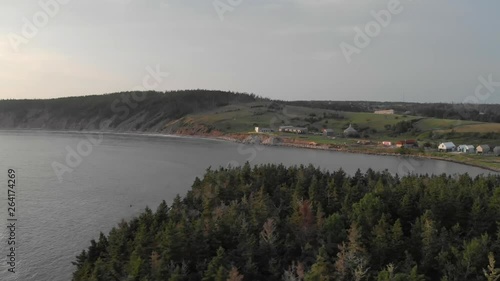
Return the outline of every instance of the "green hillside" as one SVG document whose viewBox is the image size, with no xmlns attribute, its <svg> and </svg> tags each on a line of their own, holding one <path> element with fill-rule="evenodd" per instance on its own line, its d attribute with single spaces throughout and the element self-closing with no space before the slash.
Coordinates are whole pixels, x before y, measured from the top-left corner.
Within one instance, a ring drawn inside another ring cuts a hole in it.
<svg viewBox="0 0 500 281">
<path fill-rule="evenodd" d="M 186 125 L 193 124 L 205 125 L 226 133 L 244 133 L 253 132 L 254 127 L 267 127 L 277 130 L 279 126 L 286 125 L 308 127 L 311 132 L 320 132 L 324 128 L 333 129 L 339 137 L 343 131 L 350 123 L 361 132 L 366 138 L 377 140 L 396 140 L 408 138 L 414 138 L 423 141 L 440 141 L 431 137 L 430 133 L 434 132 L 441 135 L 454 131 L 457 135 L 449 136 L 449 140 L 459 140 L 463 133 L 478 133 L 476 137 L 477 141 L 484 141 L 484 137 L 489 140 L 496 142 L 496 134 L 488 138 L 488 133 L 500 133 L 500 124 L 447 119 L 430 118 L 397 114 L 391 115 L 385 115 L 363 112 L 346 112 L 304 107 L 286 105 L 282 103 L 269 101 L 262 101 L 236 105 L 231 105 L 205 112 L 190 114 L 184 118 Z M 412 123 L 412 128 L 404 131 L 396 132 L 388 128 L 403 122 Z"/>
<path fill-rule="evenodd" d="M 266 99 L 252 94 L 202 90 L 188 90 L 167 92 L 131 92 L 94 96 L 74 97 L 46 100 L 8 100 L 0 101 L 0 129 L 27 129 L 140 132 L 219 137 L 223 136 L 242 140 L 251 135 L 255 135 L 254 127 L 269 128 L 275 132 L 261 135 L 265 137 L 278 137 L 282 142 L 297 146 L 316 146 L 363 153 L 399 153 L 446 159 L 493 169 L 500 169 L 500 161 L 492 155 L 472 155 L 440 154 L 435 151 L 441 142 L 451 141 L 457 144 L 470 144 L 474 145 L 487 144 L 493 147 L 500 145 L 500 123 L 486 122 L 430 117 L 436 115 L 455 116 L 451 114 L 444 114 L 442 110 L 447 107 L 442 104 L 414 104 L 397 103 L 395 108 L 406 111 L 396 110 L 396 114 L 387 115 L 375 114 L 371 109 L 387 108 L 393 103 L 355 102 L 291 102 Z M 416 140 L 421 148 L 401 151 L 392 147 L 382 147 L 381 142 L 388 141 L 395 143 L 401 140 Z M 278 127 L 285 126 L 307 127 L 308 134 L 298 134 L 278 132 Z M 486 118 L 495 119 L 497 105 L 487 105 L 477 119 Z M 358 138 L 344 137 L 343 132 L 350 124 L 360 133 Z M 333 136 L 322 136 L 322 129 L 333 129 Z M 420 110 L 426 115 L 410 115 Z M 473 114 L 477 108 L 473 107 L 467 114 Z M 418 109 L 412 111 L 407 108 Z"/>
</svg>

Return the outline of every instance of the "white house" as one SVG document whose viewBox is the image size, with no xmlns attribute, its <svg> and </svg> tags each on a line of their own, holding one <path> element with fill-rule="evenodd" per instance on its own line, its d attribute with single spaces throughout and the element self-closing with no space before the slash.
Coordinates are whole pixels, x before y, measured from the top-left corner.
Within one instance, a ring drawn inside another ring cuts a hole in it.
<svg viewBox="0 0 500 281">
<path fill-rule="evenodd" d="M 491 152 L 489 151 L 491 150 L 490 147 L 487 145 L 479 145 L 478 147 L 477 145 L 476 152 L 480 154 L 485 153 Z"/>
<path fill-rule="evenodd" d="M 438 147 L 438 150 L 442 152 L 456 151 L 456 147 L 454 143 L 452 142 L 443 142 L 445 143 L 441 143 Z"/>
<path fill-rule="evenodd" d="M 472 145 L 468 145 L 462 144 L 464 145 L 459 145 L 457 149 L 457 151 L 464 153 L 475 153 L 475 147 Z"/>
</svg>

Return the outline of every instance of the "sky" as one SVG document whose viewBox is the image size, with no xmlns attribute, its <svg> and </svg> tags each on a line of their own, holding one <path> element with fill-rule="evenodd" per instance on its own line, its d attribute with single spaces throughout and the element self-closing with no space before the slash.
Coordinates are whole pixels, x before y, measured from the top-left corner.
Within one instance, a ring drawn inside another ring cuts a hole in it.
<svg viewBox="0 0 500 281">
<path fill-rule="evenodd" d="M 287 100 L 349 100 L 447 102 L 478 101 L 482 103 L 500 103 L 500 70 L 499 1 L 362 0 L 39 0 L 1 0 L 0 5 L 0 99 L 48 98 L 100 94 L 141 89 L 164 91 L 182 89 L 215 89 L 252 93 L 269 98 Z"/>
</svg>

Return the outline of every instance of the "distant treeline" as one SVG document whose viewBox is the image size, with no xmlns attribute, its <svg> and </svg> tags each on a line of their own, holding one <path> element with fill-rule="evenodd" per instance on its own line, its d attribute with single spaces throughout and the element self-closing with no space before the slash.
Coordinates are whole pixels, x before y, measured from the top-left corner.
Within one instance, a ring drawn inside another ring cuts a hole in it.
<svg viewBox="0 0 500 281">
<path fill-rule="evenodd" d="M 400 114 L 408 114 L 418 116 L 439 118 L 450 119 L 469 120 L 485 122 L 500 122 L 500 104 L 470 104 L 432 103 L 417 103 L 395 102 L 382 102 L 360 101 L 291 101 L 286 103 L 292 105 L 343 111 L 360 112 L 372 112 L 383 109 L 393 109 Z"/>
<path fill-rule="evenodd" d="M 76 258 L 73 281 L 104 280 L 197 280 L 209 281 L 274 280 L 295 281 L 338 280 L 416 281 L 435 280 L 499 280 L 500 270 L 494 260 L 500 260 L 500 176 L 484 176 L 472 178 L 467 175 L 453 176 L 393 176 L 387 172 L 358 172 L 349 177 L 342 171 L 326 172 L 312 166 L 288 167 L 280 165 L 264 165 L 252 167 L 247 164 L 239 168 L 208 170 L 202 179 L 197 179 L 185 198 L 177 197 L 170 207 L 164 201 L 155 212 L 148 208 L 138 217 L 128 222 L 123 221 L 107 235 L 103 234 Z"/>
</svg>

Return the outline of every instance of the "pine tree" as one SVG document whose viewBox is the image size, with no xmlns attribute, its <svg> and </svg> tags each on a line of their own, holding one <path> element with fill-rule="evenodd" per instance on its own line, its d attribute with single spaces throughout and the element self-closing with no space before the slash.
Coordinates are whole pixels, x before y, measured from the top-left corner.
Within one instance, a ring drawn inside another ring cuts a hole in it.
<svg viewBox="0 0 500 281">
<path fill-rule="evenodd" d="M 216 255 L 210 262 L 206 270 L 203 275 L 202 281 L 219 281 L 218 279 L 222 278 L 225 273 L 224 270 L 224 265 L 225 251 L 221 246 L 217 251 Z"/>
<path fill-rule="evenodd" d="M 229 274 L 229 275 L 226 281 L 243 281 L 244 276 L 240 274 L 237 268 L 233 266 L 230 271 Z"/>
<path fill-rule="evenodd" d="M 364 278 L 369 269 L 368 266 L 368 257 L 364 248 L 361 243 L 361 233 L 359 228 L 356 223 L 352 223 L 349 230 L 348 243 L 342 243 L 339 247 L 339 252 L 337 255 L 337 259 L 334 265 L 339 279 L 342 280 L 360 280 Z"/>
<path fill-rule="evenodd" d="M 139 279 L 141 276 L 141 270 L 143 267 L 144 262 L 136 251 L 133 251 L 131 255 L 130 259 L 127 266 L 127 272 L 129 277 L 134 280 Z"/>
<path fill-rule="evenodd" d="M 319 252 L 316 258 L 316 262 L 312 265 L 311 269 L 305 276 L 305 281 L 327 281 L 332 280 L 330 264 L 328 255 L 324 246 L 319 249 Z"/>
<path fill-rule="evenodd" d="M 383 266 L 381 265 L 386 264 L 386 257 L 388 253 L 392 253 L 391 249 L 392 239 L 390 231 L 390 226 L 387 220 L 385 215 L 382 215 L 381 219 L 377 223 L 372 231 L 373 238 L 372 241 L 372 251 L 371 251 L 373 258 L 373 262 L 377 268 Z"/>
<path fill-rule="evenodd" d="M 488 255 L 489 264 L 486 271 L 486 269 L 483 269 L 484 276 L 487 278 L 487 281 L 496 281 L 500 280 L 500 268 L 495 268 L 496 262 L 494 256 L 492 252 L 491 251 Z"/>
</svg>

